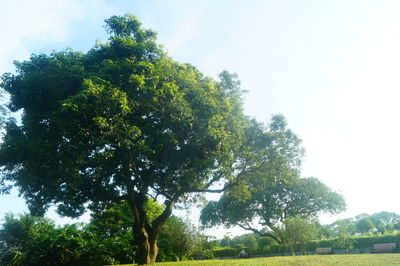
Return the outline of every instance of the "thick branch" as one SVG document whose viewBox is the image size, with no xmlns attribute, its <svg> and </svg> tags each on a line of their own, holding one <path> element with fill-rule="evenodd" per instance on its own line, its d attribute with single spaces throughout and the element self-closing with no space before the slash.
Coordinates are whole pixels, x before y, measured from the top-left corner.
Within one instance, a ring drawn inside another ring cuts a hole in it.
<svg viewBox="0 0 400 266">
<path fill-rule="evenodd" d="M 172 210 L 175 203 L 174 201 L 168 201 L 164 210 L 162 214 L 155 219 L 152 223 L 152 225 L 153 229 L 158 230 L 160 229 L 165 222 L 167 218 L 169 218 L 172 213 Z"/>
<path fill-rule="evenodd" d="M 152 224 L 153 228 L 154 228 L 157 230 L 164 224 L 166 220 L 172 213 L 173 208 L 175 204 L 178 200 L 184 193 L 184 190 L 182 190 L 178 192 L 170 199 L 165 201 L 165 208 L 162 214 L 155 219 Z"/>
<path fill-rule="evenodd" d="M 133 189 L 129 189 L 128 187 L 128 202 L 133 214 L 135 222 L 139 221 L 140 217 L 139 211 L 137 207 L 137 203 L 135 198 Z"/>
<path fill-rule="evenodd" d="M 215 176 L 205 185 L 204 189 L 208 189 L 212 184 L 220 179 L 223 174 L 224 173 L 220 173 L 220 174 Z"/>
</svg>

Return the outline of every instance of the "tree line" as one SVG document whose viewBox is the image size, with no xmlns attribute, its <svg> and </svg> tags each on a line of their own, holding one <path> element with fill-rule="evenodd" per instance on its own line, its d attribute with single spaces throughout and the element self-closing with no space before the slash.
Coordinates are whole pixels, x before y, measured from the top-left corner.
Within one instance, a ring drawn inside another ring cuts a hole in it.
<svg viewBox="0 0 400 266">
<path fill-rule="evenodd" d="M 215 248 L 217 252 L 213 252 L 216 256 L 223 257 L 236 256 L 239 249 L 244 249 L 253 254 L 282 253 L 292 254 L 295 250 L 300 252 L 315 251 L 315 247 L 327 247 L 343 249 L 347 252 L 353 248 L 371 248 L 374 244 L 392 242 L 400 243 L 400 215 L 393 212 L 383 211 L 369 215 L 364 213 L 351 218 L 341 219 L 335 221 L 329 224 L 322 224 L 317 220 L 307 220 L 298 216 L 290 219 L 288 221 L 278 234 L 285 236 L 285 242 L 277 242 L 272 238 L 266 237 L 256 233 L 251 233 L 233 237 L 226 235 L 220 240 L 215 243 Z"/>
</svg>

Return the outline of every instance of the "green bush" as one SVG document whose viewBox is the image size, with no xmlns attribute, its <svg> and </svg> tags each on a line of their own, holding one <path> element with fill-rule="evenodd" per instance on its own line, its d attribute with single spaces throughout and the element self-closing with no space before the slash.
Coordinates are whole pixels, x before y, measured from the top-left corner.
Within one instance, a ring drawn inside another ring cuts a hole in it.
<svg viewBox="0 0 400 266">
<path fill-rule="evenodd" d="M 389 234 L 385 235 L 365 236 L 350 237 L 330 239 L 317 240 L 309 241 L 306 245 L 306 251 L 315 251 L 316 248 L 331 247 L 334 249 L 342 249 L 363 248 L 372 248 L 374 244 L 385 243 L 397 243 L 397 246 L 400 247 L 400 234 Z M 251 254 L 259 254 L 288 253 L 288 248 L 284 245 L 274 244 L 263 246 L 257 249 L 257 251 Z M 297 252 L 301 252 L 301 247 L 295 245 L 293 249 Z M 222 251 L 226 254 L 231 254 L 227 251 Z M 219 255 L 215 257 L 223 257 Z M 231 255 L 224 255 L 227 256 L 233 256 Z"/>
<path fill-rule="evenodd" d="M 391 234 L 389 235 L 385 235 L 369 236 L 355 237 L 354 240 L 355 240 L 354 247 L 356 248 L 373 247 L 374 244 L 385 243 L 395 243 L 400 244 L 400 235 L 398 234 Z"/>
<path fill-rule="evenodd" d="M 0 230 L 0 265 L 37 266 L 41 266 L 52 265 L 50 266 L 72 265 L 76 266 L 83 265 L 88 266 L 93 265 L 116 264 L 120 263 L 118 256 L 122 253 L 125 257 L 128 253 L 123 249 L 127 244 L 126 239 L 108 238 L 100 237 L 79 225 L 66 225 L 62 227 L 58 227 L 49 219 L 27 215 L 16 216 L 9 214 L 4 217 L 5 221 Z M 128 261 L 132 262 L 133 258 Z"/>
</svg>

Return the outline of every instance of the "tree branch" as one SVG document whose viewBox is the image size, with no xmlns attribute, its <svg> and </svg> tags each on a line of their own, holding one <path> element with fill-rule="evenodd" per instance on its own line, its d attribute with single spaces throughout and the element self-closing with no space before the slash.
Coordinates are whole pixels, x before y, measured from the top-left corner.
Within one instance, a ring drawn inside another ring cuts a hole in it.
<svg viewBox="0 0 400 266">
<path fill-rule="evenodd" d="M 206 184 L 204 188 L 207 189 L 215 182 L 219 180 L 223 174 L 221 172 L 219 175 L 215 176 Z"/>
<path fill-rule="evenodd" d="M 171 200 L 166 200 L 165 208 L 162 214 L 157 217 L 152 223 L 152 226 L 156 231 L 160 229 L 162 225 L 163 225 L 168 217 L 172 214 L 172 210 L 175 204 L 175 203 L 183 193 L 184 192 L 177 192 Z"/>
</svg>

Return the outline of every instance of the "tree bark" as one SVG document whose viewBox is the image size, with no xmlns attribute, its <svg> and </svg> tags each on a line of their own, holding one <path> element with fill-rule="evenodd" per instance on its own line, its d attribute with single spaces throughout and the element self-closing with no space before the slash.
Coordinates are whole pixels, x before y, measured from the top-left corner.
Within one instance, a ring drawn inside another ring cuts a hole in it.
<svg viewBox="0 0 400 266">
<path fill-rule="evenodd" d="M 137 250 L 135 262 L 140 265 L 150 264 L 151 263 L 150 252 L 150 244 L 148 240 L 148 234 L 144 226 L 136 226 L 135 225 L 133 235 L 134 233 L 134 239 L 135 243 L 137 246 Z"/>
<path fill-rule="evenodd" d="M 148 199 L 145 193 L 146 192 L 136 193 L 132 187 L 128 191 L 128 202 L 131 208 L 134 218 L 133 233 L 134 237 L 134 241 L 137 246 L 137 250 L 135 262 L 140 265 L 150 264 L 155 263 L 158 252 L 158 247 L 157 243 L 161 229 L 167 219 L 172 213 L 172 209 L 176 201 L 181 194 L 177 193 L 171 200 L 165 200 L 165 210 L 150 224 L 147 214 L 144 208 L 145 204 Z"/>
<path fill-rule="evenodd" d="M 174 204 L 172 201 L 167 202 L 166 206 L 162 214 L 155 219 L 151 224 L 148 222 L 148 218 L 146 213 L 144 210 L 144 201 L 139 199 L 130 201 L 133 212 L 135 216 L 135 222 L 133 228 L 134 241 L 137 246 L 136 258 L 135 262 L 140 265 L 151 264 L 156 262 L 156 258 L 159 250 L 157 243 L 161 229 L 164 224 L 166 220 L 172 213 L 172 208 Z"/>
<path fill-rule="evenodd" d="M 149 226 L 148 228 L 141 226 L 136 225 L 134 231 L 135 242 L 138 248 L 137 250 L 135 262 L 140 265 L 150 264 L 155 263 L 158 253 L 159 249 L 157 243 L 159 237 L 160 229 L 162 228 L 153 228 Z"/>
<path fill-rule="evenodd" d="M 159 250 L 157 243 L 159 234 L 159 232 L 152 232 L 154 233 L 150 234 L 149 240 L 150 250 L 149 254 L 150 258 L 150 263 L 154 263 L 156 262 L 156 258 Z M 155 236 L 151 236 L 154 234 L 155 234 Z"/>
</svg>

